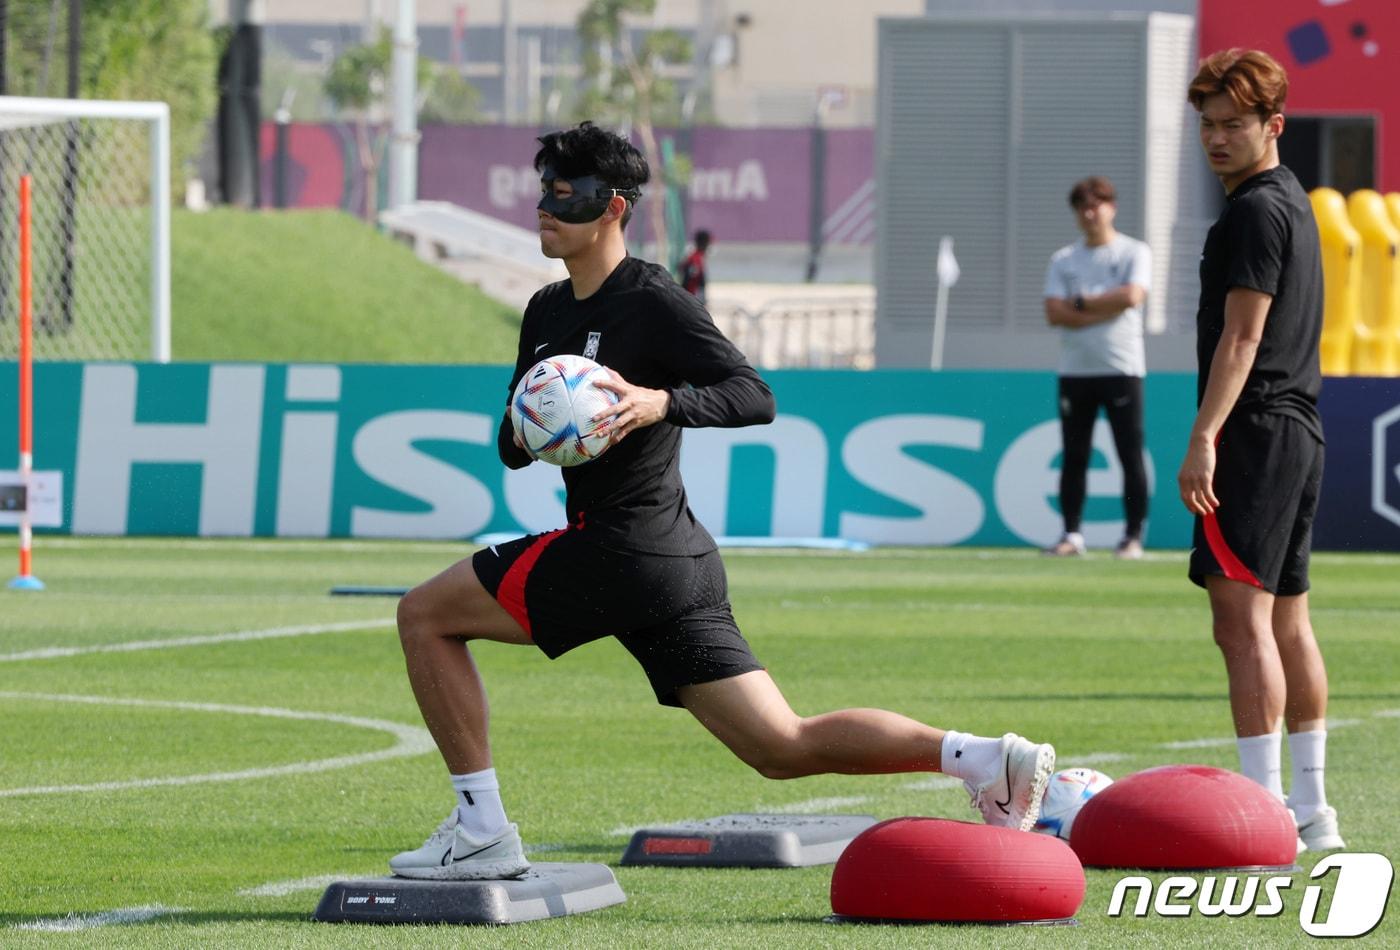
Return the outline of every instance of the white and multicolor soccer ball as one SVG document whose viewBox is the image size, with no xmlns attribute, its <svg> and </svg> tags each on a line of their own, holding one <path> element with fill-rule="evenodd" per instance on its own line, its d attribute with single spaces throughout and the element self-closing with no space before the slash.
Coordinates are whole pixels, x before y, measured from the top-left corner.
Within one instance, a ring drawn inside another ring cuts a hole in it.
<svg viewBox="0 0 1400 950">
<path fill-rule="evenodd" d="M 610 444 L 608 432 L 598 430 L 605 420 L 593 421 L 592 416 L 619 401 L 616 393 L 595 385 L 596 379 L 611 380 L 607 370 L 589 358 L 567 354 L 545 358 L 525 373 L 517 385 L 510 404 L 510 418 L 516 434 L 534 458 L 559 466 L 574 466 L 591 460 L 603 454 Z"/>
<path fill-rule="evenodd" d="M 1090 799 L 1113 783 L 1112 779 L 1103 773 L 1090 768 L 1074 768 L 1058 771 L 1051 776 L 1042 801 L 1040 815 L 1033 828 L 1035 832 L 1052 835 L 1069 842 L 1074 820 L 1082 808 Z"/>
</svg>

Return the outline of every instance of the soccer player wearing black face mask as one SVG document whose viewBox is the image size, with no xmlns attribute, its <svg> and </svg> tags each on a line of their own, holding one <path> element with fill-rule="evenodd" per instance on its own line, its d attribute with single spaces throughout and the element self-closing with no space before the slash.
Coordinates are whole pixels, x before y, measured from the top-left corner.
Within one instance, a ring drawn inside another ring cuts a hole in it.
<svg viewBox="0 0 1400 950">
<path fill-rule="evenodd" d="M 685 427 L 762 425 L 775 417 L 773 394 L 741 354 L 716 328 L 704 308 L 660 267 L 628 256 L 622 232 L 649 174 L 645 160 L 625 139 L 587 123 L 543 138 L 535 162 L 544 190 L 538 216 L 542 251 L 565 262 L 570 277 L 535 294 L 523 316 L 516 367 L 505 396 L 540 358 L 579 353 L 608 366 L 616 395 L 611 448 L 596 460 L 563 470 L 568 527 L 485 548 L 412 590 L 399 602 L 398 625 L 413 691 L 450 774 L 458 805 L 421 848 L 394 856 L 390 868 L 401 876 L 435 879 L 476 879 L 516 876 L 528 868 L 515 825 L 507 822 L 490 753 L 486 696 L 467 644 L 477 639 L 536 646 L 551 659 L 592 640 L 613 636 L 641 663 L 660 704 L 685 708 L 737 756 L 767 778 L 791 778 L 828 772 L 854 774 L 941 770 L 963 780 L 989 823 L 1029 829 L 1054 763 L 1054 750 L 1011 734 L 996 739 L 943 731 L 883 709 L 848 709 L 805 718 L 794 712 L 741 635 L 730 610 L 724 568 L 712 538 L 689 510 L 679 472 L 679 443 Z M 512 469 L 532 463 L 503 417 L 498 441 L 501 458 Z"/>
</svg>

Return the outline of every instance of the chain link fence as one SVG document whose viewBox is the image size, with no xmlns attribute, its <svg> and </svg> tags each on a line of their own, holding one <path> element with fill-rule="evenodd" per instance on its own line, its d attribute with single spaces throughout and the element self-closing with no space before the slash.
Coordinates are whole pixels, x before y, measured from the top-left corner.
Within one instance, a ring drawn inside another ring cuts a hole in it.
<svg viewBox="0 0 1400 950">
<path fill-rule="evenodd" d="M 0 98 L 0 359 L 15 359 L 18 350 L 19 180 L 24 174 L 32 177 L 31 230 L 34 348 L 36 360 L 148 359 L 153 354 L 153 221 L 151 191 L 153 161 L 150 122 L 138 119 L 48 116 L 7 110 L 7 100 Z"/>
</svg>

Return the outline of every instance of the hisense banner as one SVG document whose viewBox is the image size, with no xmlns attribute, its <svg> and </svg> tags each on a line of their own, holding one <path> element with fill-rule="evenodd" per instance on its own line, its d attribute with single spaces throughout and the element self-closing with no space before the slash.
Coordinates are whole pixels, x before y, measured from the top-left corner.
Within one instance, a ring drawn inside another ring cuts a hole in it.
<svg viewBox="0 0 1400 950">
<path fill-rule="evenodd" d="M 560 471 L 540 462 L 511 473 L 498 461 L 494 441 L 510 373 L 507 367 L 235 364 L 46 363 L 36 366 L 35 469 L 62 472 L 65 532 L 78 534 L 324 537 L 473 538 L 484 533 L 541 531 L 563 526 Z M 682 467 L 692 507 L 715 535 L 839 539 L 892 545 L 1044 545 L 1060 534 L 1057 492 L 1060 443 L 1053 373 L 792 370 L 765 373 L 777 396 L 779 416 L 772 425 L 733 430 L 690 430 L 684 436 Z M 1400 380 L 1329 380 L 1322 400 L 1328 435 L 1328 474 L 1316 535 L 1320 548 L 1400 549 Z M 1175 492 L 1175 474 L 1194 411 L 1194 377 L 1160 373 L 1147 377 L 1147 461 L 1152 491 L 1149 547 L 1189 547 L 1191 523 Z M 1106 423 L 1099 422 L 1083 530 L 1092 546 L 1112 546 L 1122 534 L 1121 475 Z M 0 469 L 15 467 L 14 365 L 0 369 Z"/>
</svg>

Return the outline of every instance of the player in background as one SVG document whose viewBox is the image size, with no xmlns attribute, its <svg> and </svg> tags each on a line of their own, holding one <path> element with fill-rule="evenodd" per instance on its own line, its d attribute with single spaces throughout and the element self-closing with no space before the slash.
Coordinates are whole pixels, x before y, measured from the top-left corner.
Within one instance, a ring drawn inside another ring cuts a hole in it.
<svg viewBox="0 0 1400 950">
<path fill-rule="evenodd" d="M 537 647 L 551 659 L 592 640 L 614 635 L 642 666 L 661 704 L 683 707 L 740 759 L 766 777 L 937 771 L 962 779 L 989 823 L 1029 829 L 1054 762 L 1054 749 L 1010 734 L 994 739 L 938 729 L 892 712 L 861 707 L 805 717 L 795 713 L 740 634 L 730 609 L 725 572 L 713 539 L 689 510 L 677 463 L 682 428 L 766 424 L 776 413 L 772 392 L 736 348 L 717 330 L 703 307 L 659 266 L 628 256 L 622 233 L 650 173 L 642 155 L 622 137 L 588 124 L 544 136 L 534 162 L 544 188 L 538 215 L 542 251 L 565 262 L 570 277 L 536 293 L 523 315 L 517 363 L 507 393 L 539 358 L 577 352 L 609 367 L 616 395 L 610 450 L 593 461 L 563 470 L 568 527 L 485 548 L 410 591 L 398 604 L 398 626 L 414 696 L 448 768 L 457 806 L 421 848 L 394 856 L 389 866 L 399 876 L 438 879 L 475 879 L 516 876 L 528 868 L 516 826 L 508 822 L 492 761 L 486 696 L 468 644 L 479 639 Z M 501 458 L 512 469 L 532 463 L 503 417 L 498 441 Z"/>
<path fill-rule="evenodd" d="M 1343 848 L 1335 810 L 1327 804 L 1324 787 L 1328 679 L 1310 620 L 1308 602 L 1311 532 L 1323 471 L 1323 434 L 1316 404 L 1321 384 L 1319 356 L 1323 295 L 1318 232 L 1307 194 L 1278 156 L 1288 84 L 1284 69 L 1265 52 L 1233 49 L 1208 56 L 1188 89 L 1188 99 L 1200 114 L 1199 132 L 1206 159 L 1226 190 L 1227 205 L 1207 235 L 1201 266 L 1201 292 L 1197 318 L 1198 410 L 1178 477 L 1181 498 L 1196 517 L 1189 575 L 1208 591 L 1215 639 L 1224 657 L 1242 772 L 1283 799 L 1279 720 L 1287 724 L 1293 776 L 1288 803 L 1298 824 L 1300 840 L 1310 851 Z"/>
<path fill-rule="evenodd" d="M 711 232 L 702 229 L 696 232 L 693 239 L 693 251 L 685 257 L 680 266 L 679 277 L 682 287 L 699 300 L 702 304 L 706 302 L 707 265 L 706 256 L 712 240 Z"/>
<path fill-rule="evenodd" d="M 1095 175 L 1074 184 L 1068 199 L 1084 238 L 1053 253 L 1045 279 L 1044 306 L 1047 323 L 1060 329 L 1061 348 L 1058 393 L 1063 449 L 1059 493 L 1065 533 L 1044 553 L 1057 556 L 1083 555 L 1086 543 L 1080 530 L 1094 427 L 1101 407 L 1107 415 L 1123 474 L 1125 531 L 1114 552 L 1121 559 L 1139 559 L 1143 553 L 1141 540 L 1148 507 L 1148 486 L 1143 454 L 1143 378 L 1146 372 L 1143 336 L 1143 308 L 1151 282 L 1151 250 L 1146 244 L 1115 230 L 1116 192 L 1109 179 Z"/>
</svg>

